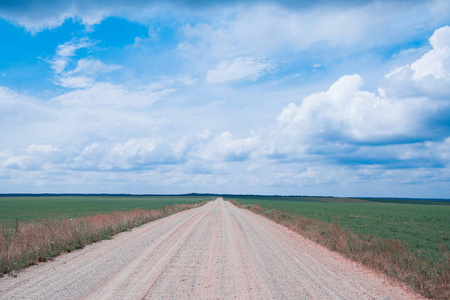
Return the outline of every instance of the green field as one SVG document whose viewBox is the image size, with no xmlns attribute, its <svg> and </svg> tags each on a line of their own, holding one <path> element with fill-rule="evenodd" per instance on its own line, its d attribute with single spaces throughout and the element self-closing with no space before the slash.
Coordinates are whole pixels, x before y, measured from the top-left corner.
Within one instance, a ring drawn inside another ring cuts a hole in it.
<svg viewBox="0 0 450 300">
<path fill-rule="evenodd" d="M 438 260 L 442 258 L 443 247 L 450 251 L 450 202 L 426 201 L 391 199 L 369 199 L 306 197 L 269 197 L 233 196 L 225 198 L 252 204 L 257 204 L 263 207 L 285 211 L 294 214 L 337 224 L 358 234 L 362 235 L 396 239 L 405 242 L 409 248 L 420 256 Z"/>
<path fill-rule="evenodd" d="M 14 226 L 16 219 L 20 222 L 43 219 L 61 217 L 67 217 L 71 218 L 75 217 L 93 215 L 99 213 L 109 213 L 115 211 L 127 211 L 139 208 L 142 209 L 159 209 L 169 205 L 190 203 L 208 200 L 212 200 L 216 197 L 210 196 L 181 196 L 19 196 L 0 196 L 0 223 L 4 223 L 7 226 Z"/>
</svg>

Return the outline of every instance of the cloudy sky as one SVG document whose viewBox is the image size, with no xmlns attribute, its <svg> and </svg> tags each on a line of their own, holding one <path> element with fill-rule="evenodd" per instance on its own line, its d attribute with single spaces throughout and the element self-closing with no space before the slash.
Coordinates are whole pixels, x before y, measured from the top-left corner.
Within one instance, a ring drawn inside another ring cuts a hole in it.
<svg viewBox="0 0 450 300">
<path fill-rule="evenodd" d="M 73 0 L 67 1 L 45 0 L 0 1 L 0 193 L 186 193 L 191 192 L 358 196 L 427 197 L 450 198 L 450 1 L 314 1 L 213 1 Z"/>
</svg>

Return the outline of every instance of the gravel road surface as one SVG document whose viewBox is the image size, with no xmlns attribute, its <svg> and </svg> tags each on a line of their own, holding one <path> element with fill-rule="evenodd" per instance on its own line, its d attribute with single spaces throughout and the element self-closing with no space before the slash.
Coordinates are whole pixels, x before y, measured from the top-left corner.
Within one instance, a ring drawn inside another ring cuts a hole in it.
<svg viewBox="0 0 450 300">
<path fill-rule="evenodd" d="M 271 221 L 235 206 L 219 198 L 199 208 L 188 210 L 117 235 L 114 239 L 100 242 L 71 253 L 62 255 L 51 262 L 43 263 L 20 272 L 17 278 L 7 277 L 0 278 L 0 299 L 7 299 L 303 299 L 420 299 L 416 295 L 390 283 L 384 278 L 310 241 Z"/>
</svg>

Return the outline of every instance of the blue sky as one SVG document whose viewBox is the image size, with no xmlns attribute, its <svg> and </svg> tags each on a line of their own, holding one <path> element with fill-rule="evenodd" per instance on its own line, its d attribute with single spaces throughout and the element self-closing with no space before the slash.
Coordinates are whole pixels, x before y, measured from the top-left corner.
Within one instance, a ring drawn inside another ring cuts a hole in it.
<svg viewBox="0 0 450 300">
<path fill-rule="evenodd" d="M 0 192 L 9 193 L 186 193 L 190 192 L 403 197 L 450 197 L 450 3 L 444 0 L 426 1 L 303 1 L 142 1 L 32 0 L 28 1 L 0 1 Z"/>
</svg>

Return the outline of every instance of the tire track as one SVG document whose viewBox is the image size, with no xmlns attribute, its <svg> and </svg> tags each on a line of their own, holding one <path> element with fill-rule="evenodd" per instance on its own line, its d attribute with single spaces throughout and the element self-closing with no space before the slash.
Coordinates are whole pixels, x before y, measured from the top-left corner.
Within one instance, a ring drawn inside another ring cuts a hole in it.
<svg viewBox="0 0 450 300">
<path fill-rule="evenodd" d="M 91 293 L 87 299 L 110 299 L 114 298 L 125 299 L 140 299 L 145 297 L 158 279 L 165 271 L 175 258 L 177 254 L 193 233 L 200 222 L 211 210 L 215 206 L 212 206 L 207 209 L 199 212 L 165 234 L 158 240 L 141 254 L 117 274 L 105 283 L 101 288 L 96 290 L 95 293 Z M 126 289 L 129 285 L 134 287 L 132 291 Z"/>
<path fill-rule="evenodd" d="M 360 293 L 364 287 L 355 282 L 350 280 L 346 280 L 346 274 L 335 269 L 323 266 L 332 265 L 332 262 L 326 261 L 330 259 L 321 257 L 321 263 L 315 256 L 303 251 L 301 256 L 294 255 L 299 251 L 298 245 L 292 243 L 292 237 L 284 235 L 279 231 L 286 231 L 286 229 L 280 225 L 273 222 L 254 214 L 250 214 L 243 212 L 246 216 L 246 218 L 253 219 L 251 223 L 257 226 L 268 236 L 274 237 L 278 247 L 278 251 L 282 251 L 293 259 L 295 263 L 303 266 L 302 268 L 308 273 L 311 278 L 320 278 L 322 282 L 330 286 L 334 282 L 338 281 L 341 282 L 339 290 L 334 289 L 333 291 L 336 297 L 347 298 L 358 293 L 360 297 L 366 297 L 370 298 L 376 296 L 366 293 L 368 292 Z M 293 233 L 294 238 L 302 238 L 296 234 Z M 308 240 L 304 240 L 305 243 L 312 243 Z"/>
</svg>

